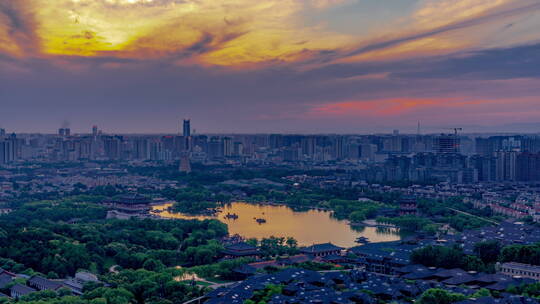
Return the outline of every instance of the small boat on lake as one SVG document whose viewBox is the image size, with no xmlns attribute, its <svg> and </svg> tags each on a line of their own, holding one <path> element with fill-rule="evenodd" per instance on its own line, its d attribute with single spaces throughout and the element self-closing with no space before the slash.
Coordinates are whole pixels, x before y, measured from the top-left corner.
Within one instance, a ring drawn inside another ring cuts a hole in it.
<svg viewBox="0 0 540 304">
<path fill-rule="evenodd" d="M 226 219 L 231 219 L 235 220 L 239 218 L 239 216 L 235 213 L 228 213 L 223 217 Z"/>
<path fill-rule="evenodd" d="M 361 244 L 365 244 L 369 243 L 369 239 L 365 237 L 361 236 L 363 237 L 359 237 L 354 241 L 357 243 Z"/>
<path fill-rule="evenodd" d="M 254 218 L 255 220 L 258 224 L 262 224 L 267 222 L 266 219 L 262 218 Z"/>
</svg>

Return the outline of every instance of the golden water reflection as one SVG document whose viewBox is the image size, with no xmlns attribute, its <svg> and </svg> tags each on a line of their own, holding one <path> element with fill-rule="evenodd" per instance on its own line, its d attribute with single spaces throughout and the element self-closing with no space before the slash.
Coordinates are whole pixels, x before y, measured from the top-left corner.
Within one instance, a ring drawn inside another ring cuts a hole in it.
<svg viewBox="0 0 540 304">
<path fill-rule="evenodd" d="M 281 237 L 294 237 L 300 245 L 308 245 L 319 243 L 331 242 L 342 247 L 350 247 L 358 245 L 355 241 L 360 236 L 368 238 L 370 242 L 382 242 L 399 240 L 399 235 L 395 229 L 379 229 L 374 227 L 352 228 L 347 221 L 341 221 L 331 217 L 331 213 L 327 211 L 312 210 L 297 212 L 286 206 L 263 205 L 235 202 L 225 206 L 214 216 L 192 216 L 171 212 L 167 209 L 172 206 L 172 203 L 154 206 L 153 210 L 162 211 L 155 214 L 165 218 L 190 219 L 218 219 L 228 225 L 230 235 L 237 234 L 247 238 L 263 238 L 272 236 Z M 237 220 L 224 218 L 227 213 L 239 215 Z M 263 218 L 268 221 L 263 224 L 257 224 L 254 218 Z"/>
</svg>

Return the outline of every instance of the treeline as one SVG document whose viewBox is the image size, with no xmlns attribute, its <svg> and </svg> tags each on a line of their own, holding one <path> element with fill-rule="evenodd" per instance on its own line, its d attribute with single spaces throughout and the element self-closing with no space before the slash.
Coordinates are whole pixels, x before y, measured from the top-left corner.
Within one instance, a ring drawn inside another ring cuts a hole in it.
<svg viewBox="0 0 540 304">
<path fill-rule="evenodd" d="M 529 245 L 513 245 L 507 246 L 503 248 L 500 254 L 500 262 L 516 262 L 534 265 L 540 265 L 540 243 Z"/>
<path fill-rule="evenodd" d="M 347 219 L 353 222 L 360 222 L 366 219 L 375 218 L 375 217 L 380 209 L 386 207 L 386 206 L 380 203 L 373 201 L 344 200 L 340 199 L 332 199 L 322 205 L 333 210 L 335 217 L 339 219 Z"/>
<path fill-rule="evenodd" d="M 220 203 L 224 203 L 230 201 L 230 196 L 220 194 L 216 194 L 203 187 L 192 187 L 188 188 L 183 188 L 179 189 L 167 188 L 162 191 L 162 195 L 175 201 L 173 205 L 173 210 L 177 212 L 189 214 L 204 214 L 218 207 Z"/>
<path fill-rule="evenodd" d="M 394 225 L 402 230 L 409 232 L 415 232 L 422 231 L 427 233 L 432 234 L 436 233 L 438 226 L 428 219 L 423 217 L 408 215 L 409 216 L 391 217 L 379 217 L 376 219 L 377 223 Z"/>
<path fill-rule="evenodd" d="M 254 238 L 247 240 L 247 243 L 258 247 L 263 256 L 269 258 L 286 255 L 294 255 L 299 253 L 298 243 L 296 239 L 289 237 L 288 238 L 271 236 L 272 237 L 264 238 L 258 240 Z"/>
<path fill-rule="evenodd" d="M 498 241 L 494 240 L 480 242 L 475 244 L 474 249 L 474 255 L 466 255 L 459 246 L 445 247 L 447 246 L 428 246 L 415 250 L 411 255 L 411 260 L 413 263 L 422 264 L 429 267 L 460 268 L 471 271 L 484 271 L 491 272 L 495 271 L 495 263 L 514 262 L 536 265 L 540 265 L 540 244 L 526 245 L 511 245 L 503 247 Z"/>
<path fill-rule="evenodd" d="M 105 220 L 105 210 L 98 205 L 70 200 L 58 202 L 45 202 L 28 203 L 8 215 L 0 216 L 0 256 L 6 269 L 21 272 L 22 266 L 29 275 L 36 271 L 44 274 L 51 278 L 63 277 L 74 274 L 78 269 L 87 269 L 97 273 L 106 273 L 109 267 L 116 264 L 129 269 L 149 268 L 153 270 L 161 266 L 192 265 L 211 263 L 217 259 L 222 246 L 215 240 L 227 234 L 227 225 L 215 220 L 195 221 L 173 220 Z"/>
<path fill-rule="evenodd" d="M 428 267 L 438 267 L 451 269 L 454 268 L 460 268 L 469 271 L 483 271 L 494 272 L 494 267 L 489 268 L 478 256 L 464 254 L 462 249 L 456 246 L 452 247 L 440 246 L 427 246 L 413 251 L 411 255 L 411 262 L 415 264 L 421 264 Z"/>
<path fill-rule="evenodd" d="M 15 302 L 7 298 L 0 298 L 0 303 L 37 304 L 123 304 L 131 303 L 144 304 L 164 304 L 181 303 L 203 295 L 207 290 L 191 284 L 180 282 L 177 278 L 180 272 L 173 270 L 150 271 L 142 269 L 137 270 L 125 270 L 118 273 L 111 273 L 102 277 L 102 280 L 109 285 L 106 287 L 101 283 L 87 283 L 83 289 L 84 294 L 81 296 L 73 296 L 69 290 L 64 288 L 57 291 L 45 291 L 35 292 L 22 297 Z"/>
<path fill-rule="evenodd" d="M 292 175 L 300 175 L 305 174 L 309 176 L 330 176 L 339 173 L 343 173 L 343 170 L 304 170 L 285 167 L 279 167 L 260 169 L 262 168 L 234 168 L 229 165 L 205 165 L 198 163 L 192 163 L 192 172 L 188 174 L 179 172 L 177 165 L 167 165 L 160 167 L 155 167 L 131 166 L 127 168 L 130 173 L 156 177 L 164 179 L 176 180 L 190 186 L 194 186 L 213 185 L 228 180 L 233 180 L 263 178 L 278 182 L 282 182 L 281 178 Z"/>
<path fill-rule="evenodd" d="M 466 296 L 464 294 L 452 292 L 443 289 L 433 288 L 424 292 L 415 303 L 422 304 L 450 304 L 460 302 L 469 299 L 477 299 L 487 297 L 492 297 L 492 299 L 488 299 L 485 301 L 496 302 L 497 298 L 501 296 L 501 292 L 496 291 L 492 292 L 484 288 L 479 289 L 471 295 Z M 533 283 L 531 284 L 525 284 L 518 286 L 509 286 L 504 292 L 523 296 L 536 299 L 540 298 L 540 283 Z M 525 302 L 529 302 L 526 299 Z"/>
</svg>

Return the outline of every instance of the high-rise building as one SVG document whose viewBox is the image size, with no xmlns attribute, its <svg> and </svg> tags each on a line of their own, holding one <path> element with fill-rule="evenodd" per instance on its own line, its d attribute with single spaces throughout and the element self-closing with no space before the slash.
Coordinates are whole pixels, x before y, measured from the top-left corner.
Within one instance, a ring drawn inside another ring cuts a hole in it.
<svg viewBox="0 0 540 304">
<path fill-rule="evenodd" d="M 277 149 L 283 146 L 283 135 L 279 134 L 271 134 L 269 137 L 269 147 L 272 149 Z"/>
<path fill-rule="evenodd" d="M 98 133 L 98 128 L 95 124 L 92 128 L 92 133 L 93 137 L 97 137 Z"/>
<path fill-rule="evenodd" d="M 58 131 L 58 135 L 64 137 L 68 137 L 72 134 L 70 134 L 70 129 L 68 128 L 60 128 Z"/>
<path fill-rule="evenodd" d="M 0 139 L 0 165 L 8 164 L 18 159 L 20 145 L 18 144 L 20 143 L 15 134 L 14 133 L 5 139 Z"/>
<path fill-rule="evenodd" d="M 1 128 L 0 129 L 0 138 L 5 136 L 6 134 L 6 133 L 5 129 Z"/>
<path fill-rule="evenodd" d="M 496 153 L 496 181 L 516 181 L 516 175 L 517 155 L 518 153 L 514 151 L 500 151 Z"/>
<path fill-rule="evenodd" d="M 199 136 L 194 136 L 192 142 L 193 147 L 199 147 L 201 151 L 206 152 L 208 151 L 208 137 L 205 135 L 197 135 Z"/>
<path fill-rule="evenodd" d="M 163 146 L 164 151 L 171 154 L 171 155 L 176 157 L 177 155 L 175 149 L 175 140 L 174 136 L 163 136 L 161 139 Z"/>
<path fill-rule="evenodd" d="M 148 139 L 144 138 L 138 138 L 133 141 L 133 158 L 136 159 L 141 160 L 145 160 L 150 158 L 150 150 L 149 143 Z"/>
<path fill-rule="evenodd" d="M 517 155 L 516 165 L 517 169 L 516 178 L 519 181 L 526 181 L 524 182 L 533 181 L 540 181 L 540 153 L 533 153 L 525 152 Z"/>
<path fill-rule="evenodd" d="M 375 158 L 375 154 L 378 150 L 377 145 L 373 144 L 361 144 L 359 147 L 359 157 L 364 160 L 374 160 Z"/>
<path fill-rule="evenodd" d="M 212 137 L 209 142 L 208 145 L 208 157 L 211 159 L 215 159 L 223 157 L 224 154 L 223 143 L 218 137 Z"/>
<path fill-rule="evenodd" d="M 303 137 L 301 141 L 301 146 L 303 155 L 311 157 L 315 153 L 316 147 L 316 141 L 315 137 L 311 136 L 305 136 L 307 137 Z"/>
<path fill-rule="evenodd" d="M 192 147 L 191 129 L 190 124 L 190 120 L 184 120 L 183 123 L 183 131 L 184 145 L 184 149 L 182 150 L 190 151 Z"/>
<path fill-rule="evenodd" d="M 163 146 L 162 142 L 158 140 L 152 140 L 149 144 L 150 159 L 153 160 L 165 160 L 165 158 Z"/>
<path fill-rule="evenodd" d="M 9 163 L 13 160 L 11 159 L 12 153 L 13 148 L 12 150 L 11 142 L 10 142 L 6 140 L 0 140 L 0 165 L 4 165 Z"/>
<path fill-rule="evenodd" d="M 233 151 L 233 155 L 236 156 L 242 156 L 243 154 L 243 144 L 240 142 L 234 142 L 233 147 L 234 145 Z"/>
<path fill-rule="evenodd" d="M 469 160 L 469 167 L 476 169 L 478 173 L 478 180 L 484 182 L 496 181 L 496 158 L 492 156 L 474 155 Z"/>
<path fill-rule="evenodd" d="M 191 135 L 190 120 L 183 120 L 183 136 L 186 137 L 190 137 Z"/>
<path fill-rule="evenodd" d="M 233 141 L 231 137 L 224 137 L 223 139 L 222 137 L 223 147 L 223 154 L 224 156 L 229 157 L 233 155 L 234 146 L 233 145 Z"/>
<path fill-rule="evenodd" d="M 123 138 L 119 136 L 108 136 L 103 138 L 104 153 L 107 158 L 111 160 L 116 160 L 122 158 Z"/>
<path fill-rule="evenodd" d="M 191 171 L 190 157 L 188 152 L 183 152 L 181 155 L 180 159 L 179 170 L 181 172 L 188 173 L 192 172 Z"/>
<path fill-rule="evenodd" d="M 459 153 L 460 151 L 460 139 L 458 136 L 451 134 L 440 134 L 442 135 L 436 137 L 435 140 L 435 149 L 437 153 Z"/>
<path fill-rule="evenodd" d="M 532 153 L 539 153 L 540 151 L 540 137 L 538 136 L 531 136 L 526 138 L 522 139 L 522 148 L 521 146 L 522 151 L 526 151 Z"/>
<path fill-rule="evenodd" d="M 345 144 L 345 140 L 344 137 L 340 136 L 335 136 L 332 141 L 333 153 L 332 153 L 334 158 L 338 160 L 340 160 L 344 158 L 345 148 L 344 149 Z"/>
</svg>

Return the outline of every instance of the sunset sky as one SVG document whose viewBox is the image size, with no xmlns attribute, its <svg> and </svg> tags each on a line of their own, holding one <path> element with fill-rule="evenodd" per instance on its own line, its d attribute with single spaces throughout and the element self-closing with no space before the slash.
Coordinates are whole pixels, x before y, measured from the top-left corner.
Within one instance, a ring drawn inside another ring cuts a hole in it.
<svg viewBox="0 0 540 304">
<path fill-rule="evenodd" d="M 465 127 L 466 131 L 540 131 L 540 0 L 156 0 L 0 0 L 0 127 L 19 132 L 51 132 L 67 122 L 75 132 L 88 132 L 94 123 L 107 132 L 176 132 L 183 117 L 190 117 L 197 132 L 253 132 L 358 133 L 415 129 L 419 120 L 428 132 L 451 127 Z"/>
</svg>

